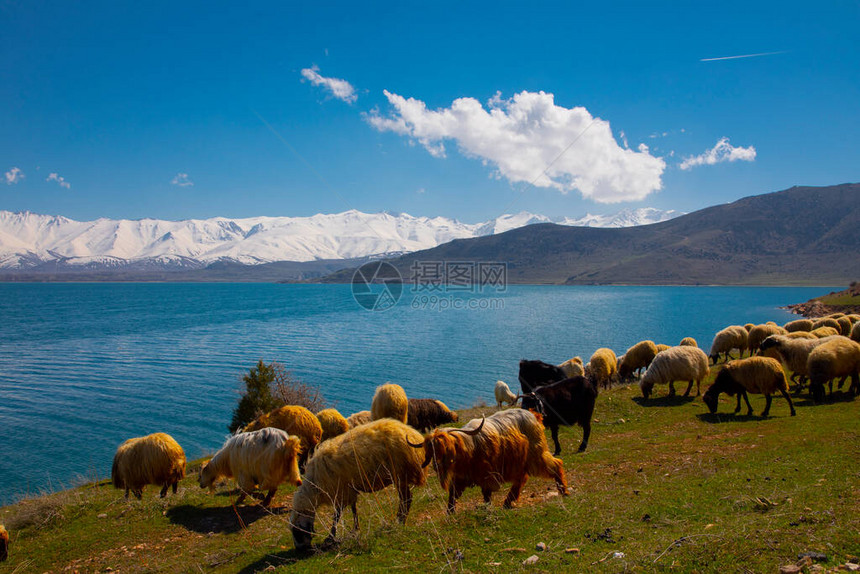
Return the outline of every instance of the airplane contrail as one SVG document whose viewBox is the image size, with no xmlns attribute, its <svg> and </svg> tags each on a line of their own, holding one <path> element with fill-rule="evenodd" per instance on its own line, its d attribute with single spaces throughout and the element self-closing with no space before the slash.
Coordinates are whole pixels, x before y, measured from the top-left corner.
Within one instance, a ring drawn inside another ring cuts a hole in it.
<svg viewBox="0 0 860 574">
<path fill-rule="evenodd" d="M 721 57 L 700 59 L 701 62 L 706 62 L 715 61 L 736 59 L 756 57 L 774 55 L 782 54 L 787 53 L 784 51 L 775 51 L 777 52 L 758 53 L 752 54 Z"/>
</svg>

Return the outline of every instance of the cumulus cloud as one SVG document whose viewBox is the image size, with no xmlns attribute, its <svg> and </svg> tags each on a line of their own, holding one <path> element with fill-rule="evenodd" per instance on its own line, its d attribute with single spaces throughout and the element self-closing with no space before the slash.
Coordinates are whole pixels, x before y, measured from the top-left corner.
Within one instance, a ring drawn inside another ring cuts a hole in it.
<svg viewBox="0 0 860 574">
<path fill-rule="evenodd" d="M 694 167 L 702 165 L 713 165 L 717 163 L 739 161 L 737 160 L 753 162 L 756 156 L 756 151 L 753 146 L 745 147 L 735 147 L 731 146 L 727 137 L 723 137 L 717 142 L 713 148 L 699 155 L 685 158 L 679 166 L 683 170 L 688 170 Z"/>
<path fill-rule="evenodd" d="M 504 101 L 499 92 L 489 101 L 486 109 L 478 100 L 468 97 L 456 99 L 449 108 L 429 110 L 423 101 L 394 94 L 385 90 L 384 94 L 393 108 L 388 117 L 375 110 L 364 117 L 378 131 L 390 131 L 415 140 L 436 158 L 446 157 L 446 140 L 455 142 L 464 156 L 480 159 L 494 168 L 494 175 L 514 183 L 522 182 L 566 192 L 576 189 L 585 197 L 603 203 L 640 200 L 662 187 L 661 177 L 666 165 L 662 158 L 651 156 L 646 146 L 637 151 L 620 146 L 613 136 L 609 122 L 592 116 L 584 107 L 566 108 L 555 104 L 552 93 L 523 91 Z"/>
<path fill-rule="evenodd" d="M 13 167 L 4 174 L 6 183 L 8 185 L 16 184 L 26 177 L 19 167 Z"/>
<path fill-rule="evenodd" d="M 357 100 L 354 87 L 347 81 L 342 79 L 325 77 L 319 74 L 319 68 L 315 65 L 310 68 L 301 69 L 301 75 L 315 86 L 322 86 L 332 94 L 336 98 L 351 104 Z"/>
<path fill-rule="evenodd" d="M 170 183 L 181 187 L 187 187 L 195 185 L 190 179 L 188 174 L 180 172 L 172 179 Z"/>
<path fill-rule="evenodd" d="M 70 183 L 65 180 L 64 177 L 60 176 L 56 173 L 50 173 L 46 180 L 49 182 L 54 181 L 60 186 L 66 189 L 70 189 L 71 186 Z"/>
</svg>

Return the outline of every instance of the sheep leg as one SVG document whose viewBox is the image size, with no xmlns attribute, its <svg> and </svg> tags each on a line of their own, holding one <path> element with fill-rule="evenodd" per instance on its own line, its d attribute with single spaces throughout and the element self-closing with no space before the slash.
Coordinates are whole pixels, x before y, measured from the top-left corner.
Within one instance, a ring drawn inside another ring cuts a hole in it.
<svg viewBox="0 0 860 574">
<path fill-rule="evenodd" d="M 694 381 L 690 380 L 688 386 L 683 396 L 684 397 L 688 397 L 691 391 Z M 698 393 L 697 391 L 697 395 L 698 397 Z"/>
<path fill-rule="evenodd" d="M 464 490 L 464 486 L 452 484 L 449 488 L 449 496 L 447 508 L 447 513 L 452 515 L 455 511 L 455 505 L 456 501 L 462 494 Z"/>
<path fill-rule="evenodd" d="M 768 394 L 769 395 L 765 395 L 766 399 L 766 406 L 761 416 L 763 417 L 767 417 L 768 416 L 771 405 L 772 400 L 772 396 Z"/>
<path fill-rule="evenodd" d="M 140 500 L 142 499 L 142 487 L 141 489 L 137 489 L 132 491 L 132 492 L 137 499 Z"/>
<path fill-rule="evenodd" d="M 747 411 L 747 416 L 749 416 L 753 414 L 753 410 L 749 401 L 748 396 L 746 390 L 742 391 L 742 395 L 747 406 L 748 412 Z"/>
<path fill-rule="evenodd" d="M 793 403 L 787 391 L 783 390 L 779 390 L 783 396 L 787 401 L 790 407 L 791 415 L 791 416 L 795 416 L 796 414 L 795 409 L 793 405 Z"/>
<path fill-rule="evenodd" d="M 160 492 L 160 498 L 164 498 L 166 495 L 169 487 L 169 483 L 166 483 L 163 487 Z"/>
<path fill-rule="evenodd" d="M 239 505 L 243 503 L 246 497 L 246 492 L 242 489 L 240 487 L 240 494 L 235 503 L 234 504 L 238 506 Z"/>
<path fill-rule="evenodd" d="M 736 397 L 737 401 L 736 408 L 734 412 L 736 414 L 740 412 L 741 408 L 741 394 L 737 393 Z"/>
<path fill-rule="evenodd" d="M 177 492 L 178 485 L 178 481 L 174 481 L 176 482 L 173 482 L 172 487 L 173 494 L 176 494 Z"/>
<path fill-rule="evenodd" d="M 492 490 L 488 488 L 482 488 L 481 491 L 482 491 L 483 501 L 488 504 L 489 504 L 491 500 Z"/>
<path fill-rule="evenodd" d="M 404 482 L 404 483 L 399 489 L 400 501 L 398 511 L 398 519 L 401 524 L 405 524 L 409 512 L 411 507 L 412 499 L 412 493 L 409 484 Z"/>
<path fill-rule="evenodd" d="M 524 473 L 520 479 L 515 480 L 510 490 L 507 495 L 503 504 L 504 508 L 511 508 L 513 503 L 519 499 L 521 491 L 528 479 L 528 474 Z"/>
<path fill-rule="evenodd" d="M 261 503 L 263 507 L 268 507 L 270 504 L 277 490 L 277 486 L 276 488 L 270 489 L 265 497 Z"/>
<path fill-rule="evenodd" d="M 339 504 L 335 506 L 332 526 L 329 535 L 324 542 L 324 545 L 331 545 L 335 543 L 337 525 L 342 515 L 343 507 Z"/>
<path fill-rule="evenodd" d="M 125 498 L 128 499 L 129 497 L 130 489 L 127 487 L 125 490 Z"/>
<path fill-rule="evenodd" d="M 554 442 L 555 450 L 553 454 L 557 456 L 561 453 L 561 449 L 558 437 L 559 428 L 558 425 L 552 425 L 550 428 L 552 438 Z"/>
<path fill-rule="evenodd" d="M 675 390 L 674 385 L 674 381 L 670 381 L 668 387 L 669 385 L 669 397 L 674 397 L 676 393 Z"/>
<path fill-rule="evenodd" d="M 359 527 L 359 521 L 357 513 L 357 503 L 355 500 L 351 505 L 351 510 L 353 515 L 354 523 L 354 530 L 358 531 Z"/>
</svg>

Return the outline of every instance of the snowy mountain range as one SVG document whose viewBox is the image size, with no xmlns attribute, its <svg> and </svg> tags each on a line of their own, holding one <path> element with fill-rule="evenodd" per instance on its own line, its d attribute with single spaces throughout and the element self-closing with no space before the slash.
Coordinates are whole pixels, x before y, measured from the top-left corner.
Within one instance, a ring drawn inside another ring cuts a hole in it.
<svg viewBox="0 0 860 574">
<path fill-rule="evenodd" d="M 218 261 L 251 265 L 282 261 L 302 262 L 388 256 L 426 249 L 457 239 L 492 235 L 535 223 L 553 222 L 564 225 L 598 227 L 626 227 L 661 222 L 683 214 L 673 210 L 663 211 L 652 208 L 641 208 L 608 215 L 587 215 L 578 219 L 568 218 L 554 219 L 525 212 L 501 216 L 483 223 L 469 224 L 442 217 L 415 217 L 407 214 L 367 213 L 352 210 L 336 214 L 319 214 L 309 217 L 260 217 L 240 219 L 217 218 L 171 221 L 150 219 L 132 220 L 101 219 L 82 222 L 58 216 L 0 211 L 0 269 L 11 270 L 35 269 L 48 264 L 89 270 L 119 268 L 154 269 L 199 269 Z"/>
</svg>

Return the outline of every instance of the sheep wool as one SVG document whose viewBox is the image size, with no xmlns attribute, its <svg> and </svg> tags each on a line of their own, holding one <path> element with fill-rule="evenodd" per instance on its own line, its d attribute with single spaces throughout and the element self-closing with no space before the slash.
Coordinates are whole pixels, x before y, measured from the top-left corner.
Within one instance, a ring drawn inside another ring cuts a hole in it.
<svg viewBox="0 0 860 574">
<path fill-rule="evenodd" d="M 829 317 L 826 317 L 815 320 L 813 323 L 813 331 L 821 327 L 830 327 L 834 328 L 837 332 L 837 334 L 840 334 L 841 330 L 840 326 L 837 320 L 833 318 Z"/>
<path fill-rule="evenodd" d="M 564 372 L 567 377 L 571 378 L 575 376 L 584 376 L 584 367 L 581 358 L 577 356 L 558 365 Z"/>
<path fill-rule="evenodd" d="M 354 428 L 358 426 L 372 422 L 373 419 L 370 410 L 365 410 L 355 413 L 351 414 L 347 419 L 348 424 L 350 429 Z"/>
<path fill-rule="evenodd" d="M 723 368 L 717 376 L 713 385 L 707 390 L 703 399 L 712 413 L 716 412 L 718 396 L 720 392 L 725 392 L 730 395 L 737 395 L 737 413 L 740 409 L 740 401 L 743 396 L 748 408 L 748 414 L 752 414 L 752 409 L 746 393 L 764 394 L 766 398 L 766 406 L 761 416 L 768 416 L 772 399 L 771 395 L 777 392 L 781 393 L 788 403 L 793 417 L 796 413 L 793 404 L 789 395 L 786 377 L 781 365 L 777 360 L 767 357 L 751 357 L 746 359 L 731 361 Z"/>
<path fill-rule="evenodd" d="M 775 324 L 764 324 L 755 326 L 748 332 L 748 342 L 747 347 L 751 355 L 759 351 L 761 344 L 768 336 L 778 334 L 782 335 L 787 333 L 783 328 L 778 326 Z"/>
<path fill-rule="evenodd" d="M 623 379 L 631 377 L 636 370 L 647 368 L 657 354 L 657 345 L 652 341 L 648 340 L 644 340 L 630 347 L 618 363 L 618 370 L 619 376 Z"/>
<path fill-rule="evenodd" d="M 286 405 L 261 416 L 247 425 L 241 432 L 248 432 L 260 430 L 268 427 L 280 429 L 291 435 L 298 436 L 301 441 L 302 451 L 299 460 L 299 464 L 302 468 L 308 457 L 313 453 L 315 448 L 322 438 L 323 430 L 319 420 L 311 411 L 304 407 L 295 405 Z"/>
<path fill-rule="evenodd" d="M 342 416 L 336 409 L 330 408 L 322 410 L 316 414 L 322 428 L 322 434 L 320 442 L 324 441 L 344 433 L 350 428 L 347 419 Z"/>
<path fill-rule="evenodd" d="M 408 401 L 407 396 L 403 388 L 399 385 L 391 383 L 385 383 L 377 388 L 373 397 L 371 407 L 372 420 L 379 420 L 385 418 L 391 418 L 406 423 L 408 418 Z"/>
<path fill-rule="evenodd" d="M 309 462 L 302 485 L 295 493 L 290 523 L 295 546 L 299 552 L 310 548 L 317 509 L 328 504 L 334 506 L 335 512 L 330 538 L 334 538 L 342 510 L 351 507 L 356 530 L 358 526 L 356 503 L 360 492 L 376 492 L 394 483 L 400 499 L 398 517 L 401 523 L 405 522 L 411 503 L 411 487 L 426 484 L 423 450 L 408 445 L 421 443 L 424 437 L 416 430 L 397 420 L 385 418 L 354 428 L 320 445 L 315 455 Z"/>
<path fill-rule="evenodd" d="M 856 342 L 860 343 L 860 322 L 855 322 L 850 333 L 850 339 Z"/>
<path fill-rule="evenodd" d="M 804 331 L 808 332 L 812 330 L 813 321 L 809 319 L 798 319 L 785 323 L 784 328 L 788 333 L 799 331 Z"/>
<path fill-rule="evenodd" d="M 852 323 L 848 317 L 843 316 L 836 319 L 836 320 L 839 325 L 840 329 L 840 334 L 845 336 L 849 336 L 851 332 L 852 328 Z"/>
<path fill-rule="evenodd" d="M 840 333 L 839 329 L 834 328 L 829 326 L 823 326 L 812 330 L 810 333 L 819 338 L 821 338 L 839 335 Z"/>
<path fill-rule="evenodd" d="M 601 382 L 605 388 L 609 388 L 613 375 L 617 372 L 617 361 L 615 353 L 611 349 L 605 348 L 599 348 L 594 353 L 589 361 L 588 367 L 585 370 L 586 376 L 592 379 L 596 388 Z"/>
<path fill-rule="evenodd" d="M 669 384 L 669 396 L 675 396 L 674 381 L 689 381 L 689 385 L 683 396 L 688 396 L 695 381 L 698 395 L 700 382 L 709 375 L 708 357 L 702 350 L 696 347 L 684 346 L 676 346 L 658 354 L 640 380 L 640 388 L 645 398 L 649 397 L 655 384 Z"/>
<path fill-rule="evenodd" d="M 791 331 L 793 332 L 788 332 L 786 336 L 793 339 L 817 339 L 818 337 L 807 331 Z"/>
<path fill-rule="evenodd" d="M 710 352 L 708 356 L 715 364 L 718 362 L 720 354 L 725 354 L 727 361 L 730 357 L 729 353 L 734 349 L 738 349 L 741 356 L 747 347 L 749 334 L 745 328 L 737 325 L 733 325 L 720 330 L 715 336 L 712 343 Z"/>
<path fill-rule="evenodd" d="M 296 485 L 302 484 L 299 474 L 298 457 L 302 448 L 299 437 L 289 435 L 279 428 L 267 427 L 260 430 L 240 433 L 228 439 L 219 451 L 201 469 L 198 479 L 201 488 L 212 488 L 217 480 L 223 477 L 235 479 L 242 492 L 235 504 L 240 504 L 248 494 L 253 493 L 258 487 L 269 492 L 261 504 L 268 506 L 281 483 L 288 481 Z"/>
<path fill-rule="evenodd" d="M 656 345 L 657 349 L 657 353 L 660 353 L 667 350 L 671 348 L 671 346 L 666 344 L 658 344 Z"/>
<path fill-rule="evenodd" d="M 807 362 L 810 352 L 816 347 L 831 339 L 832 337 L 820 339 L 816 337 L 808 338 L 795 338 L 791 336 L 801 331 L 785 335 L 771 335 L 763 341 L 760 348 L 764 351 L 773 350 L 777 351 L 788 368 L 793 374 L 792 378 L 801 377 L 801 383 L 807 374 Z"/>
<path fill-rule="evenodd" d="M 111 476 L 114 487 L 125 490 L 126 499 L 130 492 L 141 500 L 143 487 L 148 484 L 162 485 L 160 497 L 165 497 L 170 486 L 176 494 L 178 482 L 185 477 L 186 458 L 183 449 L 171 436 L 165 433 L 155 433 L 147 436 L 128 439 L 119 446 L 114 457 Z"/>
<path fill-rule="evenodd" d="M 505 382 L 500 380 L 495 382 L 494 395 L 498 408 L 502 408 L 503 403 L 508 403 L 509 406 L 514 406 L 519 398 L 513 393 Z"/>
<path fill-rule="evenodd" d="M 851 393 L 856 395 L 860 390 L 860 344 L 848 338 L 839 336 L 827 341 L 812 350 L 807 361 L 807 370 L 814 399 L 819 402 L 824 399 L 824 384 L 830 381 L 830 391 L 832 395 L 832 379 L 851 376 Z"/>
<path fill-rule="evenodd" d="M 697 347 L 697 341 L 692 337 L 684 337 L 680 342 L 678 346 L 690 346 Z"/>
</svg>

